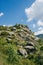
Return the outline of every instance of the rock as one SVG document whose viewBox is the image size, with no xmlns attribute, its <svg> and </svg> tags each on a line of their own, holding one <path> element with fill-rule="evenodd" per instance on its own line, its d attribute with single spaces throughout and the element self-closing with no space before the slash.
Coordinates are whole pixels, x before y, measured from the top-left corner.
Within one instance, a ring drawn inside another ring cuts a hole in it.
<svg viewBox="0 0 43 65">
<path fill-rule="evenodd" d="M 31 53 L 36 51 L 36 49 L 32 46 L 26 46 L 24 47 L 27 51 L 27 53 L 30 53 L 31 51 Z"/>
<path fill-rule="evenodd" d="M 21 33 L 17 34 L 21 37 L 23 37 L 25 36 Z"/>
<path fill-rule="evenodd" d="M 13 26 L 12 31 L 16 31 L 16 28 L 14 27 Z"/>
<path fill-rule="evenodd" d="M 12 37 L 13 36 L 8 36 L 6 37 L 11 39 Z"/>
<path fill-rule="evenodd" d="M 25 38 L 26 41 L 30 41 L 30 38 L 28 37 Z"/>
<path fill-rule="evenodd" d="M 26 49 L 30 49 L 30 50 L 35 48 L 32 46 L 25 46 Z"/>
<path fill-rule="evenodd" d="M 6 39 L 8 43 L 12 41 L 11 40 L 10 38 L 6 38 Z"/>
<path fill-rule="evenodd" d="M 34 43 L 32 42 L 27 42 L 27 45 L 30 46 L 34 46 Z"/>
<path fill-rule="evenodd" d="M 28 55 L 26 50 L 22 48 L 21 48 L 18 50 L 20 54 L 24 56 L 26 58 Z"/>
<path fill-rule="evenodd" d="M 11 41 L 10 37 L 9 39 L 8 37 L 7 40 Z"/>
<path fill-rule="evenodd" d="M 22 28 L 21 31 L 22 32 L 23 32 Z"/>
<path fill-rule="evenodd" d="M 14 35 L 14 32 L 9 32 L 9 35 Z"/>
</svg>

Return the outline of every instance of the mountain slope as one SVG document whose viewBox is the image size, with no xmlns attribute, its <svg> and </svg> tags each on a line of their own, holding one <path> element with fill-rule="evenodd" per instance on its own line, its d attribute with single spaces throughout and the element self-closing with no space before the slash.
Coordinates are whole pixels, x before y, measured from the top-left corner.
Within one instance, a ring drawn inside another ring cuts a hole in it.
<svg viewBox="0 0 43 65">
<path fill-rule="evenodd" d="M 36 36 L 40 38 L 43 39 L 43 34 L 39 34 L 39 35 Z"/>
<path fill-rule="evenodd" d="M 20 24 L 16 24 L 15 26 L 8 26 L 10 27 L 6 26 L 0 26 L 0 65 L 41 65 L 39 64 L 43 65 L 43 51 L 42 53 L 43 48 L 43 44 L 40 42 L 39 41 L 41 40 L 35 40 L 35 37 L 33 33 L 28 27 L 28 26 Z M 39 57 L 40 57 L 40 58 L 39 59 Z M 39 60 L 40 60 L 40 61 L 39 62 Z"/>
</svg>

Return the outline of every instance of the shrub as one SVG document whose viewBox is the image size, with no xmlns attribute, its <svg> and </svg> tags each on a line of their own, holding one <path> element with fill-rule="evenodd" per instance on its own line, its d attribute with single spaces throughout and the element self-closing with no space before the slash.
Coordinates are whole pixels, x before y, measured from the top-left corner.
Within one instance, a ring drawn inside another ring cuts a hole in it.
<svg viewBox="0 0 43 65">
<path fill-rule="evenodd" d="M 4 31 L 2 33 L 1 31 L 1 36 L 6 36 L 10 33 Z"/>
<path fill-rule="evenodd" d="M 40 39 L 37 41 L 40 43 L 43 41 Z"/>
<path fill-rule="evenodd" d="M 6 26 L 4 27 L 5 26 L 0 26 L 0 30 L 6 30 L 8 28 Z"/>
<path fill-rule="evenodd" d="M 1 37 L 0 40 L 0 45 L 4 45 L 8 43 L 7 42 L 5 38 L 3 37 Z"/>
<path fill-rule="evenodd" d="M 16 24 L 15 27 L 18 29 L 20 29 L 20 24 Z"/>
<path fill-rule="evenodd" d="M 41 46 L 40 50 L 43 51 L 43 46 Z"/>
<path fill-rule="evenodd" d="M 35 63 L 38 65 L 43 65 L 43 57 L 39 54 L 38 54 L 35 59 Z"/>
</svg>

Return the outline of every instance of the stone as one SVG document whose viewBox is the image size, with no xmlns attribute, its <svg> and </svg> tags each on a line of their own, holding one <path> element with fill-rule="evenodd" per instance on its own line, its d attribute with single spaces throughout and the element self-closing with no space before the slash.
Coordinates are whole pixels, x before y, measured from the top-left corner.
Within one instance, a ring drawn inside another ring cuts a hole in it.
<svg viewBox="0 0 43 65">
<path fill-rule="evenodd" d="M 8 43 L 12 41 L 10 40 L 12 39 L 8 38 L 6 39 Z"/>
<path fill-rule="evenodd" d="M 20 54 L 24 56 L 26 58 L 28 55 L 26 50 L 22 48 L 21 48 L 18 50 Z"/>
<path fill-rule="evenodd" d="M 30 46 L 34 46 L 34 43 L 32 42 L 27 42 L 27 45 Z"/>
<path fill-rule="evenodd" d="M 13 26 L 13 30 L 16 30 L 15 26 L 14 28 Z"/>
<path fill-rule="evenodd" d="M 26 49 L 34 49 L 34 47 L 32 46 L 25 46 Z"/>
<path fill-rule="evenodd" d="M 26 46 L 24 47 L 27 51 L 27 53 L 30 53 L 31 51 L 31 53 L 36 51 L 36 48 L 32 46 Z"/>
<path fill-rule="evenodd" d="M 9 32 L 9 35 L 14 35 L 14 32 Z"/>
<path fill-rule="evenodd" d="M 21 33 L 17 34 L 21 37 L 23 37 L 23 34 Z"/>
</svg>

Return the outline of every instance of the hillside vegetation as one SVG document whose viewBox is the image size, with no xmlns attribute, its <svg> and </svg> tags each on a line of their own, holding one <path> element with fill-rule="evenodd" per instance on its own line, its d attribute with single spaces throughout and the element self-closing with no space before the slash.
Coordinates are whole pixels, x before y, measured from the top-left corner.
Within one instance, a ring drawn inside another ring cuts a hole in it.
<svg viewBox="0 0 43 65">
<path fill-rule="evenodd" d="M 37 37 L 35 37 L 33 32 L 29 29 L 27 25 L 17 24 L 14 26 L 0 26 L 0 65 L 43 65 L 43 41 L 41 39 L 37 39 Z"/>
</svg>

